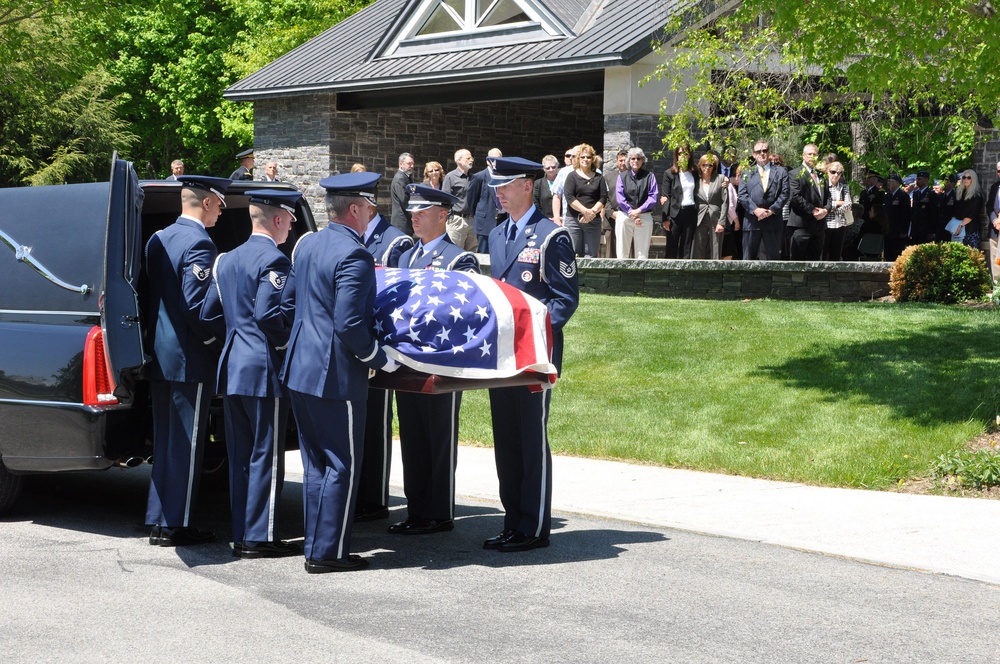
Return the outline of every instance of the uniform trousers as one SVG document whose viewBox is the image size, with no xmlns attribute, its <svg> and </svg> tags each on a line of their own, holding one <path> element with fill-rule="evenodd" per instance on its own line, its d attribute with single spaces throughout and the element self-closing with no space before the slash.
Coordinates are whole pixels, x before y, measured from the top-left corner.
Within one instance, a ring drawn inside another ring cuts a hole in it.
<svg viewBox="0 0 1000 664">
<path fill-rule="evenodd" d="M 226 395 L 224 399 L 226 440 L 229 462 L 230 494 L 232 517 L 232 534 L 234 543 L 255 543 L 275 541 L 277 515 L 283 483 L 285 435 L 288 420 L 289 404 L 287 399 L 238 395 Z"/>
<path fill-rule="evenodd" d="M 358 507 L 367 510 L 373 510 L 389 506 L 389 486 L 392 452 L 393 391 L 389 390 L 370 388 L 368 392 L 364 441 L 364 450 L 358 486 Z"/>
<path fill-rule="evenodd" d="M 504 529 L 512 529 L 530 537 L 548 538 L 551 527 L 551 455 L 547 437 L 547 423 L 551 391 L 531 392 L 527 386 L 489 389 L 500 499 L 505 510 Z"/>
<path fill-rule="evenodd" d="M 415 519 L 450 520 L 454 519 L 455 489 L 455 469 L 457 465 L 457 446 L 461 392 L 442 394 L 420 394 L 399 392 L 396 397 L 399 420 L 401 454 L 403 469 L 404 491 L 407 501 L 408 516 Z"/>
<path fill-rule="evenodd" d="M 146 524 L 173 528 L 189 526 L 191 508 L 196 498 L 201 472 L 210 402 L 213 394 L 206 384 L 152 380 L 151 387 L 154 433 L 154 460 L 147 503 Z"/>
<path fill-rule="evenodd" d="M 305 533 L 304 552 L 306 559 L 319 560 L 341 559 L 349 556 L 352 524 L 357 497 L 356 486 L 362 460 L 366 401 L 328 399 L 290 390 L 292 408 L 298 426 L 300 447 L 303 464 L 303 496 Z"/>
</svg>

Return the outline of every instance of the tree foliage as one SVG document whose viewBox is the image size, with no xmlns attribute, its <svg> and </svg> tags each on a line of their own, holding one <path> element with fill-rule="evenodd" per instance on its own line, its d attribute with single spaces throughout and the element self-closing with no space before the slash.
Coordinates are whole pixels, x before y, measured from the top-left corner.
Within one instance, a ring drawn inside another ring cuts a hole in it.
<svg viewBox="0 0 1000 664">
<path fill-rule="evenodd" d="M 189 171 L 227 175 L 235 166 L 233 154 L 253 144 L 252 106 L 222 100 L 225 88 L 361 8 L 371 0 L 17 0 L 0 0 L 0 44 L 6 56 L 0 63 L 0 186 L 104 179 L 113 149 L 135 161 L 142 177 L 164 177 L 171 159 L 183 158 Z"/>
<path fill-rule="evenodd" d="M 770 136 L 794 125 L 816 125 L 824 129 L 838 123 L 853 123 L 856 135 L 850 144 L 862 146 L 867 164 L 888 171 L 933 166 L 948 172 L 968 163 L 975 139 L 974 127 L 985 118 L 1000 119 L 1000 51 L 988 48 L 1000 35 L 1000 24 L 988 4 L 926 0 L 907 3 L 845 0 L 834 5 L 817 1 L 744 0 L 735 10 L 717 17 L 709 13 L 715 6 L 695 5 L 677 17 L 667 32 L 676 36 L 663 44 L 664 61 L 655 75 L 668 81 L 673 90 L 686 92 L 687 100 L 676 115 L 661 114 L 668 145 L 676 145 L 704 135 L 715 145 L 728 140 L 743 145 L 760 136 Z"/>
</svg>

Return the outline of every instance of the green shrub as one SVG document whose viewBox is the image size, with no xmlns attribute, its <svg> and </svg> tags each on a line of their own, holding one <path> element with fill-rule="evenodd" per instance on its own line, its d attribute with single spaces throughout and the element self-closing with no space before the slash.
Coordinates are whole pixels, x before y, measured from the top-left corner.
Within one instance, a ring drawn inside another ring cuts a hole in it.
<svg viewBox="0 0 1000 664">
<path fill-rule="evenodd" d="M 1000 485 L 1000 456 L 988 449 L 983 449 L 976 452 L 964 450 L 940 456 L 933 462 L 931 470 L 936 477 L 941 478 L 953 477 L 963 486 L 975 488 L 983 488 Z"/>
<path fill-rule="evenodd" d="M 929 302 L 950 304 L 964 301 L 984 299 L 992 289 L 992 281 L 983 252 L 956 242 L 942 242 L 909 246 L 894 262 L 890 276 L 890 292 L 897 302 Z"/>
</svg>

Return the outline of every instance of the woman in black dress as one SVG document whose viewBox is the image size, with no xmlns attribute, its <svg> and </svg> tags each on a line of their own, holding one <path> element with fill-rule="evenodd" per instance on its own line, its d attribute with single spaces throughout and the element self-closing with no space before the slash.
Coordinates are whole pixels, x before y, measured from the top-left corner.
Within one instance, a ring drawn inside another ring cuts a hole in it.
<svg viewBox="0 0 1000 664">
<path fill-rule="evenodd" d="M 564 219 L 564 225 L 570 233 L 577 257 L 597 257 L 600 246 L 601 215 L 608 198 L 607 183 L 594 166 L 596 153 L 589 144 L 582 144 L 577 147 L 577 154 L 574 160 L 574 170 L 568 174 L 564 187 L 564 199 L 567 203 L 567 213 Z"/>
</svg>

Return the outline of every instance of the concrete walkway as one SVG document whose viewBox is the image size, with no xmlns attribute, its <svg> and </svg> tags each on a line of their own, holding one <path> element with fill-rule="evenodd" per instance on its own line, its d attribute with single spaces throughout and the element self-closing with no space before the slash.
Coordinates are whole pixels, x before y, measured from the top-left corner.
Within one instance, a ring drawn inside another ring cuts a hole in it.
<svg viewBox="0 0 1000 664">
<path fill-rule="evenodd" d="M 760 542 L 879 564 L 958 576 L 1000 585 L 1000 501 L 819 487 L 625 463 L 557 456 L 553 458 L 553 512 L 588 515 Z M 459 447 L 456 492 L 458 501 L 468 498 L 500 504 L 492 448 Z M 287 453 L 286 474 L 290 479 L 301 478 L 302 468 L 298 452 Z M 391 483 L 396 490 L 403 486 L 398 439 L 395 444 Z"/>
</svg>

